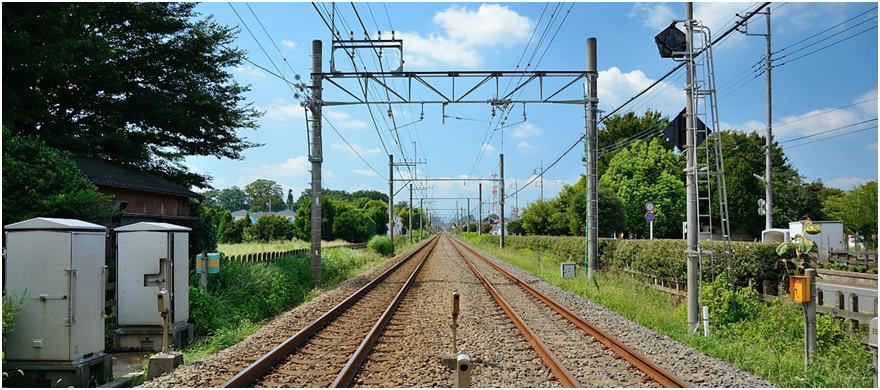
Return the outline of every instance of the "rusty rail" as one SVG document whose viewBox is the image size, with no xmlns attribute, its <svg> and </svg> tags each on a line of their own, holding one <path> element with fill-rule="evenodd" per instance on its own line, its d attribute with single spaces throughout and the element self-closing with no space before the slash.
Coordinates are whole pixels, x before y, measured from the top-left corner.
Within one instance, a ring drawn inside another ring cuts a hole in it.
<svg viewBox="0 0 880 390">
<path fill-rule="evenodd" d="M 456 246 L 452 245 L 455 250 L 465 262 L 471 270 L 489 292 L 516 327 L 520 330 L 527 341 L 534 349 L 550 369 L 559 381 L 562 386 L 568 388 L 582 387 L 570 372 L 549 349 L 534 332 L 514 311 L 492 285 L 476 268 Z"/>
<path fill-rule="evenodd" d="M 219 387 L 223 388 L 241 388 L 247 386 L 301 345 L 318 331 L 332 321 L 395 271 L 433 241 L 436 245 L 437 237 L 425 242 L 422 246 L 418 247 L 381 275 L 357 291 L 323 315 L 273 349 L 241 371 Z"/>
<path fill-rule="evenodd" d="M 390 320 L 419 273 L 427 258 L 433 250 L 439 240 L 434 240 L 417 267 L 399 291 L 382 315 L 376 322 L 373 327 L 339 374 L 329 387 L 334 388 L 346 388 L 351 387 L 351 382 L 359 370 L 370 351 Z"/>
<path fill-rule="evenodd" d="M 663 386 L 669 388 L 684 388 L 693 386 L 678 378 L 661 367 L 656 365 L 643 356 L 630 349 L 620 342 L 577 315 L 542 294 L 492 262 L 459 240 L 461 245 L 469 251 L 541 301 L 616 353 Z"/>
</svg>

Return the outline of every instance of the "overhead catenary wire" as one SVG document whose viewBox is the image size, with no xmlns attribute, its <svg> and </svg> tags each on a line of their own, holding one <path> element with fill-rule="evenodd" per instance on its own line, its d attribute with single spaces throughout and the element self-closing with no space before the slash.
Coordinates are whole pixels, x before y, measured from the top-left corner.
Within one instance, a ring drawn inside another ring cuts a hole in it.
<svg viewBox="0 0 880 390">
<path fill-rule="evenodd" d="M 855 126 L 877 121 L 878 118 L 871 119 L 852 124 L 843 126 L 829 130 L 824 131 L 800 137 L 779 142 L 779 144 L 783 144 L 800 140 L 817 136 L 837 131 Z"/>
<path fill-rule="evenodd" d="M 852 131 L 845 133 L 831 136 L 821 139 L 803 143 L 785 147 L 788 149 L 790 149 L 814 143 L 826 141 L 832 139 L 841 137 L 865 131 L 878 129 L 877 125 L 865 128 L 861 129 Z"/>
</svg>

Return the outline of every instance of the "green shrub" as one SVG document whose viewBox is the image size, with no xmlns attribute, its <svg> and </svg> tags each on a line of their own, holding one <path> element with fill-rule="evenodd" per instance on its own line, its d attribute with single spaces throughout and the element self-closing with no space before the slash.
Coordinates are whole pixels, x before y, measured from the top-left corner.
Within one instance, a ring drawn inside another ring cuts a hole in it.
<svg viewBox="0 0 880 390">
<path fill-rule="evenodd" d="M 764 308 L 763 302 L 758 299 L 755 291 L 747 288 L 739 287 L 735 287 L 735 292 L 731 290 L 727 284 L 727 279 L 726 274 L 722 273 L 716 279 L 713 283 L 704 285 L 702 292 L 703 304 L 709 307 L 711 311 L 710 316 L 713 320 L 713 327 L 723 327 L 729 324 L 755 318 L 761 314 Z"/>
<path fill-rule="evenodd" d="M 293 224 L 284 216 L 272 214 L 264 214 L 259 217 L 251 229 L 256 240 L 262 242 L 267 242 L 277 240 L 289 240 L 293 238 Z"/>
<path fill-rule="evenodd" d="M 394 255 L 394 246 L 390 239 L 385 236 L 380 236 L 378 235 L 369 240 L 368 248 L 381 255 L 386 257 Z"/>
</svg>

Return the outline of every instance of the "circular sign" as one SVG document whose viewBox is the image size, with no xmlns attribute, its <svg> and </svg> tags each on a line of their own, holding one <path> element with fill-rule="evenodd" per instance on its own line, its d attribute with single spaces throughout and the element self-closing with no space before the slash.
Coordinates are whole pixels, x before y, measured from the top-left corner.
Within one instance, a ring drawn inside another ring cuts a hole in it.
<svg viewBox="0 0 880 390">
<path fill-rule="evenodd" d="M 654 208 L 654 206 L 653 202 L 647 202 L 645 206 L 646 211 L 651 212 L 653 212 Z"/>
<path fill-rule="evenodd" d="M 645 214 L 645 217 L 646 221 L 651 222 L 653 221 L 655 217 L 653 213 L 651 212 L 649 212 Z"/>
</svg>

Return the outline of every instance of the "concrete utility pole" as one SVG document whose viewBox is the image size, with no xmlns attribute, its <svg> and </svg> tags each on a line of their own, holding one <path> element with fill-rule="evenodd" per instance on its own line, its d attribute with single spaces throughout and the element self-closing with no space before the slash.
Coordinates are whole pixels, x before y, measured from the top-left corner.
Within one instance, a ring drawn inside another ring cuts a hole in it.
<svg viewBox="0 0 880 390">
<path fill-rule="evenodd" d="M 467 230 L 469 234 L 470 232 L 469 228 L 470 214 L 471 210 L 470 205 L 470 198 L 468 198 L 467 201 L 467 212 L 466 216 L 467 220 Z"/>
<path fill-rule="evenodd" d="M 420 204 L 419 213 L 420 221 L 419 225 L 420 229 L 419 240 L 418 242 L 421 242 L 421 238 L 422 234 L 421 235 L 421 230 L 424 230 L 423 219 L 424 212 L 423 205 L 423 199 L 420 199 Z"/>
<path fill-rule="evenodd" d="M 413 204 L 412 199 L 413 187 L 411 183 L 409 187 L 410 191 L 409 210 L 409 226 L 408 230 L 409 240 L 411 244 L 413 242 L 412 235 L 412 224 Z"/>
<path fill-rule="evenodd" d="M 482 183 L 478 183 L 479 191 L 479 214 L 478 235 L 482 235 L 482 222 L 483 218 L 482 213 Z"/>
<path fill-rule="evenodd" d="M 505 201 L 504 167 L 504 162 L 503 153 L 499 154 L 500 160 L 500 198 L 499 196 L 500 204 L 500 246 L 499 244 L 500 249 L 504 249 L 505 223 L 505 211 L 504 207 Z"/>
<path fill-rule="evenodd" d="M 312 273 L 315 287 L 321 287 L 321 240 L 322 218 L 321 204 L 322 184 L 321 169 L 323 160 L 322 153 L 322 137 L 321 133 L 322 117 L 322 40 L 313 40 L 312 69 L 311 79 L 312 83 L 312 98 L 311 102 L 312 128 L 311 153 L 310 157 L 311 165 L 311 205 L 310 209 L 311 215 L 311 236 L 310 249 L 311 257 L 310 266 Z"/>
<path fill-rule="evenodd" d="M 698 297 L 699 243 L 699 224 L 697 216 L 696 176 L 695 125 L 693 75 L 694 77 L 693 28 L 693 2 L 686 2 L 686 40 L 687 44 L 686 63 L 686 159 L 686 167 L 687 241 L 687 268 L 688 328 L 689 332 L 694 333 L 699 325 L 699 318 L 700 314 Z"/>
<path fill-rule="evenodd" d="M 597 67 L 597 39 L 592 37 L 587 39 L 586 43 L 588 80 L 589 84 L 587 100 L 588 114 L 588 122 L 585 145 L 587 158 L 586 197 L 586 239 L 587 275 L 591 280 L 597 268 L 598 218 L 597 181 L 597 112 L 598 108 L 597 85 L 598 72 Z"/>
<path fill-rule="evenodd" d="M 817 273 L 815 269 L 810 268 L 805 270 L 804 274 L 809 278 L 809 301 L 801 303 L 804 311 L 805 327 L 805 370 L 807 370 L 811 359 L 811 356 L 815 354 L 817 339 L 817 330 L 816 326 L 817 312 L 817 302 L 818 296 L 815 282 Z"/>
<path fill-rule="evenodd" d="M 770 229 L 773 227 L 772 216 L 773 218 L 772 185 L 772 110 L 771 79 L 771 35 L 770 6 L 766 6 L 766 52 L 765 56 L 766 74 L 766 86 L 767 104 L 766 113 L 767 119 L 766 142 L 766 169 L 765 173 L 766 187 L 766 200 L 765 229 Z"/>
<path fill-rule="evenodd" d="M 389 221 L 388 230 L 389 237 L 393 244 L 394 234 L 394 222 L 393 215 L 394 217 L 393 206 L 393 155 L 389 154 L 389 190 L 388 197 L 389 201 L 388 208 L 388 217 Z"/>
</svg>

